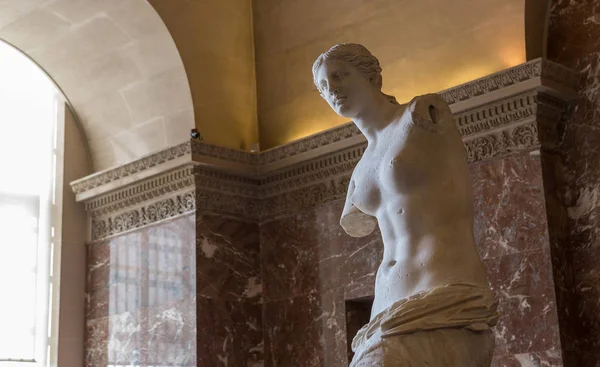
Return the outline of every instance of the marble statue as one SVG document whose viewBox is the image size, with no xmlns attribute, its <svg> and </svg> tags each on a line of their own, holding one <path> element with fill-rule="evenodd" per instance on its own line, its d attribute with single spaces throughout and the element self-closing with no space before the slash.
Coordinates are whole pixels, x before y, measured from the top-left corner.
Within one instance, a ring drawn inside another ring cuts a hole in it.
<svg viewBox="0 0 600 367">
<path fill-rule="evenodd" d="M 350 367 L 397 366 L 468 366 L 473 367 L 490 366 L 494 345 L 492 328 L 498 320 L 495 297 L 488 284 L 485 270 L 476 250 L 473 233 L 473 201 L 465 149 L 448 105 L 439 95 L 432 94 L 416 97 L 407 104 L 399 104 L 395 98 L 382 92 L 381 68 L 378 61 L 364 46 L 357 44 L 338 44 L 319 56 L 313 66 L 314 82 L 324 99 L 336 113 L 353 121 L 367 139 L 368 145 L 351 178 L 340 223 L 349 236 L 360 237 L 368 235 L 379 225 L 384 245 L 383 259 L 376 276 L 375 293 L 370 322 L 359 331 L 351 344 L 355 355 Z"/>
</svg>

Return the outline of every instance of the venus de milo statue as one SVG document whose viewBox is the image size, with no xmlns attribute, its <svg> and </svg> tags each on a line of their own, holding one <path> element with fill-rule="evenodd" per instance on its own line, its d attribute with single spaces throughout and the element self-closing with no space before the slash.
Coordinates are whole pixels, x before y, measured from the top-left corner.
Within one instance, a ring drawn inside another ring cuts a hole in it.
<svg viewBox="0 0 600 367">
<path fill-rule="evenodd" d="M 490 367 L 494 343 L 491 328 L 497 321 L 496 302 L 487 282 L 486 273 L 475 247 L 473 233 L 473 201 L 465 150 L 447 103 L 438 95 L 432 94 L 416 97 L 407 104 L 401 105 L 393 97 L 382 93 L 381 68 L 377 59 L 363 46 L 356 44 L 339 44 L 320 55 L 313 65 L 314 81 L 323 98 L 337 114 L 352 120 L 368 140 L 368 147 L 352 174 L 340 223 L 349 235 L 359 237 L 368 235 L 379 225 L 384 245 L 383 259 L 376 276 L 375 295 L 370 322 L 359 331 L 351 344 L 355 354 L 351 367 L 423 366 Z"/>
</svg>

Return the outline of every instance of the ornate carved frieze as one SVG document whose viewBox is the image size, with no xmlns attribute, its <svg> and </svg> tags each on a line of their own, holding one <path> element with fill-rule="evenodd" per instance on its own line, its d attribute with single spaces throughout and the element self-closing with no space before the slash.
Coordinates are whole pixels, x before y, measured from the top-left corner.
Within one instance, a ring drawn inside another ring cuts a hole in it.
<svg viewBox="0 0 600 367">
<path fill-rule="evenodd" d="M 576 89 L 580 82 L 580 78 L 579 74 L 558 64 L 542 59 L 536 59 L 526 63 L 513 67 L 441 92 L 442 97 L 451 105 L 458 102 L 463 101 L 530 80 L 539 77 L 544 77 L 566 87 Z"/>
<path fill-rule="evenodd" d="M 346 124 L 268 151 L 256 154 L 216 146 L 193 140 L 120 167 L 102 172 L 72 183 L 73 190 L 84 200 L 92 222 L 92 241 L 99 240 L 164 220 L 194 212 L 213 213 L 250 221 L 267 221 L 328 202 L 344 198 L 350 176 L 366 147 L 366 142 L 354 124 Z M 533 61 L 442 92 L 442 96 L 451 104 L 460 102 L 462 107 L 453 116 L 464 141 L 469 163 L 493 159 L 520 152 L 541 149 L 553 149 L 559 133 L 559 123 L 564 117 L 569 101 L 560 94 L 573 89 L 578 83 L 578 75 L 563 67 L 543 60 Z M 478 98 L 476 105 L 462 102 L 511 86 L 510 93 L 499 93 L 499 98 Z M 561 93 L 554 93 L 541 81 L 542 77 L 561 85 Z"/>
<path fill-rule="evenodd" d="M 283 192 L 290 191 L 291 188 L 301 188 L 305 186 L 310 186 L 319 181 L 352 171 L 362 155 L 367 145 L 363 143 L 358 145 L 352 146 L 337 152 L 292 166 L 278 171 L 268 175 L 260 181 L 260 197 L 263 198 L 273 197 Z"/>
<path fill-rule="evenodd" d="M 226 215 L 250 221 L 259 221 L 258 180 L 251 179 L 201 167 L 191 163 L 181 168 L 168 172 L 116 191 L 98 197 L 86 203 L 86 208 L 91 218 L 92 228 L 92 240 L 95 241 L 143 227 L 150 224 L 194 212 L 208 213 Z"/>
<path fill-rule="evenodd" d="M 195 212 L 196 207 L 195 191 L 192 189 L 187 191 L 175 193 L 164 198 L 150 203 L 146 202 L 142 203 L 120 212 L 110 213 L 100 216 L 91 217 L 91 241 L 98 241 L 116 235 L 125 233 L 148 225 L 189 213 Z"/>
<path fill-rule="evenodd" d="M 299 188 L 291 187 L 289 191 L 282 192 L 278 195 L 261 200 L 261 205 L 260 218 L 261 222 L 271 221 L 281 217 L 296 213 L 303 210 L 341 199 L 345 197 L 352 170 L 347 171 L 347 172 L 315 182 L 311 185 Z"/>
<path fill-rule="evenodd" d="M 92 217 L 97 217 L 115 212 L 147 202 L 150 202 L 157 198 L 194 187 L 194 165 L 188 165 L 176 170 L 170 171 L 156 177 L 144 180 L 137 183 L 95 198 L 86 202 L 86 209 Z"/>
<path fill-rule="evenodd" d="M 469 163 L 477 162 L 511 154 L 523 151 L 533 150 L 539 147 L 539 141 L 537 131 L 537 124 L 534 120 L 521 124 L 512 126 L 506 129 L 496 130 L 491 133 L 480 136 L 470 139 L 464 141 L 467 153 L 467 159 Z"/>
<path fill-rule="evenodd" d="M 75 194 L 79 194 L 83 192 L 132 175 L 146 170 L 152 167 L 157 166 L 172 160 L 189 155 L 191 151 L 190 143 L 186 142 L 169 148 L 159 152 L 118 167 L 100 172 L 73 182 L 70 184 Z"/>
<path fill-rule="evenodd" d="M 455 121 L 460 132 L 464 140 L 470 136 L 488 132 L 512 124 L 529 119 L 535 118 L 536 114 L 536 110 L 535 93 L 529 92 L 515 97 L 493 103 L 488 104 L 477 109 L 465 111 L 454 116 Z"/>
</svg>

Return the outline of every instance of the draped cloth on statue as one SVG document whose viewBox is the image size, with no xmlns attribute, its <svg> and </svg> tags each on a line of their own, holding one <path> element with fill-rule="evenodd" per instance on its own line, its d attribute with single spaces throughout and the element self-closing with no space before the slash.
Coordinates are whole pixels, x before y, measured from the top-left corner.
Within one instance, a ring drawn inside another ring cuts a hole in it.
<svg viewBox="0 0 600 367">
<path fill-rule="evenodd" d="M 497 303 L 491 290 L 467 284 L 449 284 L 449 285 L 422 292 L 397 302 L 377 315 L 357 333 L 352 343 L 352 348 L 355 354 L 350 367 L 411 366 L 489 366 L 494 344 L 490 328 L 497 323 L 498 315 L 496 311 Z"/>
</svg>

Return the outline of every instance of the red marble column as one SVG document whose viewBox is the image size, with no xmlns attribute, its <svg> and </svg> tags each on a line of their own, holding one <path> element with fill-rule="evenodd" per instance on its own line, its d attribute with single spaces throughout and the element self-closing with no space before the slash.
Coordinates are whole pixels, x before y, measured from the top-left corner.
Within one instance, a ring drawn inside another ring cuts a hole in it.
<svg viewBox="0 0 600 367">
<path fill-rule="evenodd" d="M 214 215 L 201 215 L 196 218 L 196 276 L 197 298 L 198 365 L 207 367 L 230 366 L 250 367 L 263 365 L 262 320 L 262 285 L 260 269 L 260 254 L 258 224 Z"/>
<path fill-rule="evenodd" d="M 474 230 L 477 247 L 488 273 L 488 280 L 499 301 L 500 320 L 494 330 L 496 344 L 492 366 L 513 366 L 534 365 L 561 366 L 562 361 L 556 300 L 543 185 L 541 160 L 538 152 L 522 154 L 488 162 L 473 164 L 470 168 L 474 190 L 476 216 Z"/>
<path fill-rule="evenodd" d="M 556 245 L 555 270 L 561 327 L 561 336 L 565 357 L 565 366 L 600 366 L 600 165 L 600 100 L 600 0 L 553 0 L 551 8 L 548 37 L 548 58 L 572 69 L 582 73 L 582 84 L 577 102 L 573 109 L 571 119 L 564 124 L 558 153 L 546 162 L 555 174 L 554 181 L 549 185 L 547 195 L 552 203 L 549 212 L 554 231 L 552 238 Z"/>
<path fill-rule="evenodd" d="M 168 366 L 196 366 L 196 306 L 194 230 L 194 215 L 184 217 L 114 237 L 108 240 L 88 245 L 86 367 L 105 367 L 109 365 Z"/>
<path fill-rule="evenodd" d="M 112 365 L 161 366 L 183 367 L 188 366 L 216 367 L 221 366 L 253 367 L 263 365 L 262 320 L 262 286 L 260 269 L 258 224 L 212 215 L 198 216 L 191 214 L 181 218 L 156 224 L 100 242 L 88 245 L 87 314 L 87 367 L 104 367 Z"/>
</svg>

